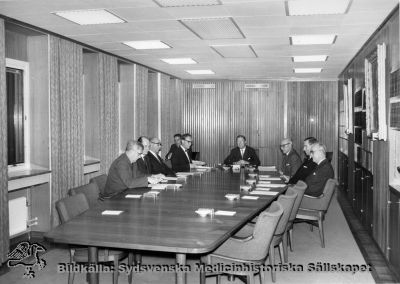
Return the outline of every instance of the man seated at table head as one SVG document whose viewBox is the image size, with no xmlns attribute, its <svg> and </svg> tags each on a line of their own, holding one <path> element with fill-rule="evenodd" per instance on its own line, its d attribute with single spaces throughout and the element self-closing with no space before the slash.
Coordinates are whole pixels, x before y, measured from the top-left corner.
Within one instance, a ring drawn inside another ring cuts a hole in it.
<svg viewBox="0 0 400 284">
<path fill-rule="evenodd" d="M 308 186 L 305 192 L 305 194 L 316 197 L 320 196 L 323 192 L 324 187 L 328 179 L 334 178 L 334 172 L 333 168 L 331 164 L 326 157 L 326 147 L 324 144 L 317 142 L 311 146 L 310 155 L 312 159 L 317 165 L 310 175 L 304 180 Z"/>
<path fill-rule="evenodd" d="M 140 136 L 137 141 L 143 145 L 143 152 L 140 158 L 136 161 L 139 171 L 146 175 L 151 175 L 151 170 L 148 155 L 150 144 L 149 138 L 145 136 Z"/>
<path fill-rule="evenodd" d="M 195 167 L 195 166 L 192 162 L 191 156 L 190 154 L 190 150 L 189 150 L 192 144 L 192 136 L 189 134 L 183 134 L 181 138 L 181 145 L 176 149 L 171 158 L 172 171 L 177 172 L 190 172 L 190 169 Z"/>
<path fill-rule="evenodd" d="M 166 176 L 174 177 L 176 176 L 172 169 L 169 168 L 158 154 L 161 149 L 162 145 L 161 141 L 157 138 L 152 138 L 150 141 L 150 147 L 149 151 L 147 155 L 149 162 L 151 170 L 151 174 L 163 174 Z"/>
<path fill-rule="evenodd" d="M 171 145 L 168 153 L 167 153 L 165 158 L 168 160 L 170 160 L 172 156 L 176 149 L 178 149 L 180 147 L 182 138 L 181 134 L 175 134 L 174 137 L 174 144 Z"/>
<path fill-rule="evenodd" d="M 145 187 L 150 183 L 157 183 L 159 180 L 155 177 L 151 176 L 147 176 L 139 171 L 135 162 L 141 157 L 143 150 L 143 145 L 140 143 L 133 140 L 129 140 L 127 144 L 125 152 L 119 156 L 116 160 L 114 160 L 110 167 L 106 183 L 104 197 L 109 197 L 123 191 L 128 188 L 132 188 Z"/>
<path fill-rule="evenodd" d="M 314 144 L 318 142 L 316 138 L 312 137 L 308 137 L 304 139 L 303 146 L 303 152 L 304 150 L 305 157 L 301 166 L 300 167 L 293 176 L 289 179 L 288 175 L 283 177 L 288 184 L 295 184 L 300 180 L 305 181 L 305 178 L 314 170 L 317 165 L 313 160 L 310 155 L 311 147 Z"/>
<path fill-rule="evenodd" d="M 290 138 L 286 138 L 281 141 L 280 148 L 283 155 L 282 164 L 281 162 L 280 170 L 280 174 L 284 176 L 286 176 L 290 179 L 296 172 L 300 167 L 302 163 L 299 155 L 293 147 L 293 143 L 291 139 Z"/>
<path fill-rule="evenodd" d="M 233 164 L 238 164 L 242 166 L 247 165 L 251 165 L 258 166 L 260 165 L 260 161 L 257 155 L 255 150 L 251 147 L 246 145 L 246 137 L 243 135 L 239 135 L 236 137 L 237 147 L 233 148 L 230 153 L 228 157 L 224 160 L 224 164 L 228 165 Z"/>
</svg>

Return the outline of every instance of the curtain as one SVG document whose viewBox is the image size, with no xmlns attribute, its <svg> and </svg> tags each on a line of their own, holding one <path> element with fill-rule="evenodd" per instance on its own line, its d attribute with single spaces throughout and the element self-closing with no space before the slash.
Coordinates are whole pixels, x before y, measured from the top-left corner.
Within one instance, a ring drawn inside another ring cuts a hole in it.
<svg viewBox="0 0 400 284">
<path fill-rule="evenodd" d="M 83 119 L 83 96 L 82 79 L 83 73 L 82 48 L 77 44 L 58 38 L 54 36 L 50 36 L 50 87 L 51 151 L 51 166 L 52 174 L 51 183 L 52 193 L 51 197 L 52 205 L 52 221 L 54 226 L 59 223 L 58 216 L 55 209 L 55 202 L 66 196 L 69 189 L 83 184 L 84 180 L 83 170 L 84 160 Z"/>
<path fill-rule="evenodd" d="M 114 159 L 118 156 L 119 150 L 119 116 L 118 93 L 118 68 L 117 59 L 114 57 L 100 53 L 98 58 L 99 62 L 98 66 L 99 66 L 98 86 L 100 101 L 100 157 L 101 161 L 100 164 L 100 171 L 103 173 L 107 173 L 110 166 Z"/>
<path fill-rule="evenodd" d="M 6 261 L 9 248 L 9 222 L 8 199 L 8 174 L 7 145 L 7 126 L 6 93 L 6 76 L 5 72 L 6 68 L 5 61 L 5 33 L 4 20 L 0 18 L 0 226 L 1 230 L 0 235 L 0 265 Z"/>
</svg>

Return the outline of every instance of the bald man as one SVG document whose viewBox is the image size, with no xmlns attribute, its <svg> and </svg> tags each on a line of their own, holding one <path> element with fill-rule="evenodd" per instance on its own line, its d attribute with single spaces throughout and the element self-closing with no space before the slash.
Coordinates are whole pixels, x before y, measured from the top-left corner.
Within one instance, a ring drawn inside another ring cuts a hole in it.
<svg viewBox="0 0 400 284">
<path fill-rule="evenodd" d="M 287 138 L 286 138 L 281 141 L 280 148 L 282 152 L 283 156 L 283 157 L 281 165 L 280 170 L 281 175 L 286 176 L 290 179 L 296 172 L 300 167 L 302 163 L 299 155 L 293 147 L 293 143 L 291 139 Z"/>
<path fill-rule="evenodd" d="M 147 155 L 148 155 L 150 144 L 150 140 L 146 136 L 142 136 L 138 138 L 138 142 L 142 144 L 143 146 L 143 151 L 141 157 L 136 161 L 139 171 L 143 173 L 145 175 L 150 176 L 151 174 L 151 169 L 149 159 Z"/>
<path fill-rule="evenodd" d="M 162 159 L 158 154 L 161 149 L 162 145 L 161 141 L 157 138 L 152 138 L 150 141 L 150 147 L 149 151 L 147 155 L 149 162 L 152 174 L 163 174 L 167 176 L 174 177 L 176 177 L 174 171 L 167 166 Z"/>
</svg>

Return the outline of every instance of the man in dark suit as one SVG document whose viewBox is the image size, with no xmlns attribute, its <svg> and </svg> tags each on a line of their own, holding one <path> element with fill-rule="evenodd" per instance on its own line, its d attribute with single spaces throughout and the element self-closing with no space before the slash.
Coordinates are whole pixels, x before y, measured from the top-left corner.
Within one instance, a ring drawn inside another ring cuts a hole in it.
<svg viewBox="0 0 400 284">
<path fill-rule="evenodd" d="M 156 183 L 159 181 L 153 177 L 148 177 L 139 171 L 136 165 L 135 161 L 140 158 L 143 150 L 143 146 L 139 143 L 130 139 L 127 144 L 125 153 L 121 154 L 111 165 L 109 171 L 106 183 L 104 197 L 108 197 L 118 193 L 128 188 L 132 188 L 145 187 L 150 183 Z"/>
<path fill-rule="evenodd" d="M 224 160 L 224 164 L 228 165 L 233 164 L 239 164 L 242 166 L 252 164 L 250 165 L 258 166 L 260 165 L 260 161 L 254 149 L 249 146 L 246 145 L 246 140 L 245 136 L 241 135 L 236 136 L 237 147 L 233 149 L 232 149 L 228 157 Z"/>
<path fill-rule="evenodd" d="M 136 161 L 139 171 L 148 176 L 152 175 L 151 174 L 151 171 L 149 159 L 148 155 L 150 144 L 150 142 L 148 138 L 144 136 L 142 136 L 138 138 L 138 142 L 142 144 L 143 146 L 143 152 L 141 157 Z"/>
<path fill-rule="evenodd" d="M 176 176 L 172 169 L 169 168 L 158 154 L 162 146 L 161 141 L 157 138 L 152 138 L 150 141 L 150 149 L 147 155 L 147 156 L 149 160 L 151 170 L 151 174 L 163 174 L 166 176 L 174 177 Z"/>
<path fill-rule="evenodd" d="M 305 157 L 303 161 L 303 163 L 293 176 L 289 179 L 288 175 L 283 177 L 288 184 L 295 184 L 300 180 L 305 181 L 306 177 L 313 172 L 317 165 L 313 160 L 310 155 L 311 146 L 316 143 L 318 142 L 316 138 L 312 137 L 308 137 L 304 140 L 304 144 L 303 150 L 306 156 Z"/>
<path fill-rule="evenodd" d="M 175 172 L 190 172 L 191 167 L 195 167 L 192 163 L 191 157 L 190 156 L 189 149 L 192 144 L 192 136 L 189 134 L 183 134 L 181 140 L 182 144 L 176 149 L 171 158 L 172 170 Z"/>
<path fill-rule="evenodd" d="M 281 165 L 280 170 L 281 175 L 286 176 L 290 178 L 293 176 L 300 167 L 302 163 L 299 155 L 293 147 L 293 143 L 291 139 L 287 138 L 284 138 L 280 144 L 280 148 L 283 154 L 283 157 Z"/>
<path fill-rule="evenodd" d="M 331 164 L 326 158 L 326 146 L 320 143 L 317 143 L 311 146 L 310 156 L 317 165 L 313 172 L 304 180 L 308 186 L 305 192 L 305 194 L 316 197 L 320 196 L 323 193 L 324 187 L 328 179 L 334 178 L 334 172 Z"/>
<path fill-rule="evenodd" d="M 182 140 L 181 134 L 176 134 L 175 133 L 174 138 L 175 143 L 171 145 L 169 152 L 165 155 L 166 160 L 170 160 L 174 152 L 178 149 L 181 144 L 181 140 Z"/>
</svg>

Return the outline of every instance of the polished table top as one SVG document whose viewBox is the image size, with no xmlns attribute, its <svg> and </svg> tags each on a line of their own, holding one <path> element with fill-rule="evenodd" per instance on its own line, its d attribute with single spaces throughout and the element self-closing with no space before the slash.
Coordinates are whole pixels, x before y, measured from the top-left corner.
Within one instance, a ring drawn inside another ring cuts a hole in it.
<svg viewBox="0 0 400 284">
<path fill-rule="evenodd" d="M 149 191 L 150 188 L 130 189 L 103 202 L 99 206 L 92 208 L 68 222 L 57 227 L 45 234 L 46 238 L 54 242 L 92 246 L 184 253 L 206 253 L 215 249 L 247 222 L 268 206 L 278 196 L 260 196 L 258 200 L 246 200 L 242 199 L 231 201 L 225 198 L 225 194 L 230 193 L 245 195 L 247 193 L 240 190 L 240 185 L 245 185 L 245 179 L 249 178 L 247 174 L 234 173 L 217 169 L 200 175 L 190 176 L 179 190 L 169 189 L 161 191 L 157 198 L 149 197 L 138 199 L 125 198 L 126 194 L 139 194 Z M 215 211 L 219 210 L 236 211 L 236 216 L 212 216 L 201 217 L 195 211 L 199 208 L 213 208 Z M 116 216 L 102 215 L 103 210 L 123 210 L 121 214 Z M 285 188 L 272 188 L 271 191 L 283 192 Z"/>
</svg>

